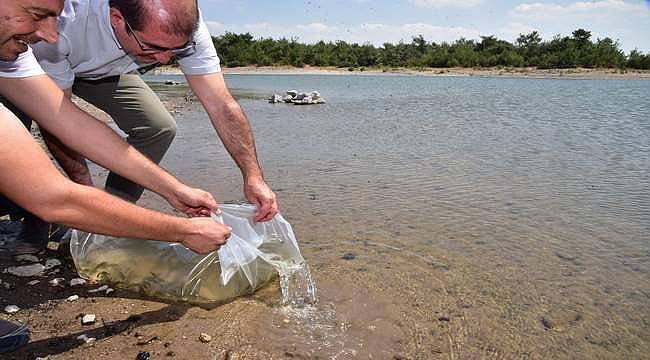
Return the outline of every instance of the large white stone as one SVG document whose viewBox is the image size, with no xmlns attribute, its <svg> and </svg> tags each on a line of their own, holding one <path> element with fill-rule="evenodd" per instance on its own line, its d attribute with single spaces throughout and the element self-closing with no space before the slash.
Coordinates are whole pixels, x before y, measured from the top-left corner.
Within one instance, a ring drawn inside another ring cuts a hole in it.
<svg viewBox="0 0 650 360">
<path fill-rule="evenodd" d="M 83 325 L 90 325 L 95 323 L 96 319 L 96 315 L 94 314 L 86 314 L 88 315 L 84 315 L 81 321 Z"/>
<path fill-rule="evenodd" d="M 5 268 L 5 272 L 12 274 L 16 276 L 25 277 L 29 277 L 39 275 L 43 273 L 46 269 L 42 264 L 38 263 L 36 264 L 21 266 Z"/>
<path fill-rule="evenodd" d="M 7 305 L 4 309 L 5 312 L 9 314 L 13 314 L 19 311 L 20 309 L 18 306 L 14 305 Z"/>
<path fill-rule="evenodd" d="M 70 285 L 71 287 L 80 286 L 86 284 L 86 280 L 79 278 L 75 278 L 70 280 Z"/>
</svg>

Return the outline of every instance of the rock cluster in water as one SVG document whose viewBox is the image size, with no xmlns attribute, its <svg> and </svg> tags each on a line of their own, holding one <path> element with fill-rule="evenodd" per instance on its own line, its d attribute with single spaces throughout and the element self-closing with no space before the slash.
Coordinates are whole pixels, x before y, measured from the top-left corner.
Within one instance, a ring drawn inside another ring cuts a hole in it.
<svg viewBox="0 0 650 360">
<path fill-rule="evenodd" d="M 317 90 L 310 93 L 303 92 L 299 92 L 295 90 L 290 90 L 285 93 L 288 94 L 284 97 L 278 94 L 273 94 L 269 99 L 269 103 L 291 103 L 297 105 L 322 104 L 326 102 L 325 101 Z"/>
</svg>

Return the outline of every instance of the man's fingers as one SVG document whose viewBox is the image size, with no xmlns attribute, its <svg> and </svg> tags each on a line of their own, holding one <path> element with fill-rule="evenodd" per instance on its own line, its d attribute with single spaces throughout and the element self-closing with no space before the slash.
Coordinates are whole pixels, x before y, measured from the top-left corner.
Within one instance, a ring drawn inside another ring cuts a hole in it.
<svg viewBox="0 0 650 360">
<path fill-rule="evenodd" d="M 199 216 L 208 217 L 210 216 L 210 210 L 206 209 L 203 209 L 199 211 Z"/>
<path fill-rule="evenodd" d="M 211 210 L 205 207 L 201 207 L 199 208 L 190 208 L 185 211 L 186 215 L 190 217 L 209 217 L 211 213 Z"/>
<path fill-rule="evenodd" d="M 196 207 L 203 207 L 213 211 L 214 212 L 218 212 L 219 208 L 218 204 L 212 195 L 208 192 L 198 189 L 194 189 L 201 192 L 197 196 L 195 195 L 193 202 L 197 202 L 193 205 Z"/>
<path fill-rule="evenodd" d="M 257 222 L 262 222 L 271 220 L 277 213 L 277 203 L 272 200 L 268 200 L 262 205 L 258 207 L 256 219 Z"/>
</svg>

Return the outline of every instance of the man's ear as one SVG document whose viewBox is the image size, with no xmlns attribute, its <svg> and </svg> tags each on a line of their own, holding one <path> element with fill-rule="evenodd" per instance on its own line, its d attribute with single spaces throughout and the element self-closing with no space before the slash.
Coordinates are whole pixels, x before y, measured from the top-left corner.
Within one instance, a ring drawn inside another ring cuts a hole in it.
<svg viewBox="0 0 650 360">
<path fill-rule="evenodd" d="M 111 7 L 109 9 L 109 17 L 111 25 L 115 28 L 119 26 L 124 26 L 124 18 L 122 14 L 118 9 Z"/>
</svg>

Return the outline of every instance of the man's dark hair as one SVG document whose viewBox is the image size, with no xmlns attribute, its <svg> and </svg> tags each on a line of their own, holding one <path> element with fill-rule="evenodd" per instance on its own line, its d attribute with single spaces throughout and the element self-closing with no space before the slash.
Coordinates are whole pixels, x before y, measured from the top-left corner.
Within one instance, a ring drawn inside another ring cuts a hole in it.
<svg viewBox="0 0 650 360">
<path fill-rule="evenodd" d="M 152 7 L 154 2 L 147 0 L 109 0 L 109 6 L 120 11 L 122 15 L 133 29 L 139 31 L 143 31 L 148 24 L 155 18 L 152 13 Z M 193 6 L 176 13 L 171 14 L 171 18 L 156 25 L 164 32 L 171 35 L 191 36 L 196 30 L 198 26 L 199 17 L 197 0 L 195 0 Z"/>
</svg>

